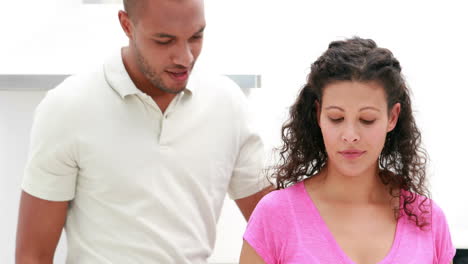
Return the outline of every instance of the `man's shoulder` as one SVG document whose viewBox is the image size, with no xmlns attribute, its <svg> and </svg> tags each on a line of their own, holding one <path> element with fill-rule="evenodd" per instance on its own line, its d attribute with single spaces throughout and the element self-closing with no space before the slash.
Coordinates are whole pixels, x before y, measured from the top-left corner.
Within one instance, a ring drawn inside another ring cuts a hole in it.
<svg viewBox="0 0 468 264">
<path fill-rule="evenodd" d="M 59 94 L 65 95 L 69 93 L 76 94 L 81 92 L 85 92 L 88 89 L 98 87 L 102 87 L 103 85 L 107 85 L 104 75 L 103 71 L 98 69 L 93 70 L 95 71 L 82 72 L 71 75 L 67 77 L 59 84 L 51 90 Z"/>
<path fill-rule="evenodd" d="M 46 109 L 50 109 L 50 111 L 58 110 L 62 111 L 76 109 L 74 110 L 82 109 L 91 98 L 99 94 L 98 90 L 105 86 L 106 82 L 102 72 L 96 71 L 88 72 L 75 74 L 67 77 L 59 84 L 55 87 L 49 90 L 41 102 L 38 108 Z"/>
</svg>

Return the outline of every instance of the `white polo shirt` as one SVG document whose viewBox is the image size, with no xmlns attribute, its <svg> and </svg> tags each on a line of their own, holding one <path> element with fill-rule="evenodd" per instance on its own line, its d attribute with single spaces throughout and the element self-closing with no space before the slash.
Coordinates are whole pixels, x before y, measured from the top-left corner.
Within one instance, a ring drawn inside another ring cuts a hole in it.
<svg viewBox="0 0 468 264">
<path fill-rule="evenodd" d="M 36 110 L 31 139 L 31 147 L 22 187 L 27 193 L 46 200 L 59 201 L 71 200 L 65 227 L 68 244 L 67 263 L 205 263 L 212 251 L 215 241 L 216 224 L 227 192 L 233 200 L 245 197 L 267 187 L 260 172 L 263 166 L 263 146 L 259 137 L 249 125 L 245 98 L 237 85 L 224 76 L 191 76 L 186 90 L 178 95 L 163 114 L 153 99 L 137 89 L 127 74 L 119 52 L 98 71 L 88 74 L 69 77 L 57 87 L 49 91 Z"/>
</svg>

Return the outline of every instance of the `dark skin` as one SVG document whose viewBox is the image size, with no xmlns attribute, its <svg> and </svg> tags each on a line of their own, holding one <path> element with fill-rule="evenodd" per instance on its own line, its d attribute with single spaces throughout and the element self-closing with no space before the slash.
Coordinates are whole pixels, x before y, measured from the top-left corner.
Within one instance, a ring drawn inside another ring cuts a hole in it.
<svg viewBox="0 0 468 264">
<path fill-rule="evenodd" d="M 119 20 L 122 28 L 129 39 L 129 46 L 122 50 L 124 64 L 133 81 L 139 89 L 152 97 L 160 109 L 164 113 L 170 103 L 184 87 L 179 85 L 169 78 L 164 70 L 176 68 L 190 71 L 201 51 L 203 35 L 205 25 L 204 16 L 199 13 L 203 11 L 181 14 L 179 9 L 175 9 L 169 4 L 166 11 L 161 13 L 161 8 L 155 8 L 145 1 L 145 10 L 135 10 L 135 14 L 139 14 L 138 20 L 131 19 L 126 12 L 119 11 Z M 166 89 L 161 89 L 149 81 L 141 70 L 136 54 L 137 50 L 148 55 L 149 60 L 152 56 L 156 56 L 154 60 L 148 63 L 148 69 L 158 75 Z M 236 203 L 247 221 L 258 201 L 273 188 L 266 189 L 250 196 L 236 200 Z M 186 8 L 190 10 L 197 10 L 197 5 Z M 194 24 L 190 27 L 184 26 L 188 24 Z M 190 23 L 184 20 L 190 18 Z"/>
<path fill-rule="evenodd" d="M 255 207 L 262 197 L 274 190 L 273 186 L 271 186 L 264 189 L 263 190 L 252 195 L 247 197 L 235 200 L 235 201 L 237 205 L 244 217 L 246 221 L 248 221 Z"/>
<path fill-rule="evenodd" d="M 143 13 L 135 10 L 139 17 L 138 23 L 134 23 L 125 11 L 120 11 L 118 15 L 120 23 L 124 32 L 129 38 L 129 45 L 122 49 L 123 62 L 132 80 L 139 89 L 152 97 L 163 113 L 179 91 L 185 90 L 185 83 L 172 76 L 175 71 L 178 75 L 185 71 L 188 76 L 201 49 L 201 36 L 205 27 L 202 9 L 197 1 L 187 1 L 188 6 L 175 6 L 178 2 L 155 0 L 146 2 Z M 21 195 L 16 243 L 16 264 L 48 264 L 53 263 L 54 254 L 66 219 L 69 201 L 56 202 L 43 200 L 24 192 Z M 247 221 L 253 210 L 260 199 L 273 188 L 268 188 L 250 196 L 236 200 L 236 204 Z M 165 86 L 160 89 L 153 84 L 158 82 Z M 147 60 L 142 68 L 141 58 Z M 154 80 L 149 81 L 148 76 L 155 76 Z"/>
<path fill-rule="evenodd" d="M 205 21 L 201 11 L 181 14 L 179 9 L 173 9 L 173 5 L 168 5 L 164 13 L 159 7 L 150 5 L 150 2 L 145 2 L 145 10 L 136 10 L 140 17 L 136 20 L 130 18 L 126 12 L 119 11 L 119 20 L 122 28 L 129 39 L 129 46 L 122 50 L 124 64 L 132 80 L 140 90 L 151 96 L 163 114 L 174 98 L 185 86 L 180 85 L 169 78 L 165 70 L 175 68 L 190 71 L 201 51 Z M 250 196 L 236 200 L 236 203 L 247 221 L 258 201 L 273 188 L 266 189 Z M 148 70 L 154 72 L 165 86 L 166 90 L 156 86 L 146 77 L 139 64 L 136 53 L 138 49 L 140 53 L 151 54 L 147 57 L 156 56 L 149 64 Z M 186 8 L 190 10 L 197 10 L 197 5 Z M 194 24 L 190 27 L 184 26 L 188 24 Z M 158 1 L 153 1 L 152 4 Z"/>
<path fill-rule="evenodd" d="M 19 214 L 19 218 L 17 227 L 16 248 L 16 263 L 20 264 L 46 264 L 53 263 L 54 253 L 61 235 L 62 230 L 65 223 L 69 201 L 57 202 L 49 201 L 37 198 L 23 191 L 21 195 Z"/>
<path fill-rule="evenodd" d="M 40 199 L 29 194 L 23 191 L 21 197 L 17 230 L 16 249 L 16 264 L 49 264 L 53 263 L 54 254 L 66 219 L 69 202 L 56 202 Z M 247 222 L 256 205 L 263 196 L 273 190 L 272 186 L 257 193 L 247 197 L 236 200 L 236 203 Z"/>
<path fill-rule="evenodd" d="M 125 11 L 120 11 L 118 15 L 121 26 L 129 41 L 129 45 L 121 50 L 125 67 L 135 85 L 143 92 L 152 97 L 163 113 L 176 95 L 184 90 L 189 76 L 202 48 L 205 23 L 203 7 L 203 2 L 198 0 L 183 3 L 157 0 L 146 2 L 140 4 L 138 9 L 131 12 L 138 18 L 131 18 Z M 185 72 L 187 78 L 180 80 L 174 79 L 170 72 Z"/>
</svg>

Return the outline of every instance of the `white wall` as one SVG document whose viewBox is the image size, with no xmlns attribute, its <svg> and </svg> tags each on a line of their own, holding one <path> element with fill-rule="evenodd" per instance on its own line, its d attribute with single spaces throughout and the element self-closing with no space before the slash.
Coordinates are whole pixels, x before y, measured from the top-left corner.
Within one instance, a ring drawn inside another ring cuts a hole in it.
<svg viewBox="0 0 468 264">
<path fill-rule="evenodd" d="M 0 91 L 0 196 L 0 207 L 2 212 L 0 220 L 0 234 L 2 234 L 0 240 L 0 260 L 4 263 L 14 263 L 14 256 L 16 227 L 20 193 L 21 177 L 28 153 L 29 134 L 32 123 L 32 114 L 35 107 L 44 95 L 44 91 L 30 91 L 26 92 L 4 91 Z M 63 259 L 64 255 L 63 245 L 61 244 L 56 259 L 59 260 Z"/>
<path fill-rule="evenodd" d="M 207 26 L 204 50 L 197 67 L 211 68 L 223 73 L 248 73 L 261 74 L 263 87 L 252 91 L 249 99 L 262 128 L 262 134 L 269 148 L 279 142 L 279 128 L 286 113 L 286 109 L 293 101 L 298 89 L 302 86 L 310 63 L 325 50 L 331 40 L 356 35 L 373 38 L 381 46 L 391 49 L 403 65 L 403 70 L 413 91 L 417 121 L 423 132 L 423 139 L 431 159 L 429 171 L 434 199 L 445 210 L 456 246 L 468 248 L 468 173 L 464 166 L 468 142 L 465 138 L 468 111 L 466 107 L 468 85 L 465 77 L 468 41 L 466 30 L 468 20 L 462 1 L 394 1 L 390 2 L 366 1 L 290 1 L 206 0 Z M 79 0 L 61 0 L 31 1 L 11 1 L 2 10 L 11 10 L 0 17 L 0 24 L 7 26 L 0 41 L 0 74 L 63 73 L 74 73 L 99 63 L 114 49 L 125 43 L 125 38 L 118 25 L 116 12 L 120 6 L 81 6 Z M 0 99 L 0 203 L 3 214 L 0 220 L 0 259 L 12 264 L 20 178 L 26 157 L 29 131 L 33 109 L 44 92 L 13 92 L 1 91 Z M 229 201 L 224 209 L 218 228 L 220 232 L 212 262 L 235 262 L 240 249 L 241 237 L 245 224 L 233 203 Z M 62 258 L 64 250 L 60 249 L 58 258 Z"/>
</svg>

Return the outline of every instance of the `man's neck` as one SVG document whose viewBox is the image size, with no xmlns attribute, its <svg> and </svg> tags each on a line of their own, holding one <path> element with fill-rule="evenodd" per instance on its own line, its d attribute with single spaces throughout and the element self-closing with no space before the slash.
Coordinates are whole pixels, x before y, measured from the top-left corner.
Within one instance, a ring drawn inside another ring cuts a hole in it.
<svg viewBox="0 0 468 264">
<path fill-rule="evenodd" d="M 131 79 L 137 88 L 141 91 L 148 95 L 153 99 L 160 109 L 163 114 L 171 102 L 178 94 L 174 94 L 168 93 L 156 88 L 141 72 L 135 62 L 134 53 L 131 52 L 129 47 L 123 47 L 121 51 L 122 58 L 125 68 Z"/>
</svg>

